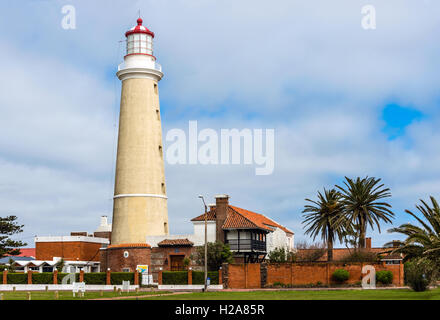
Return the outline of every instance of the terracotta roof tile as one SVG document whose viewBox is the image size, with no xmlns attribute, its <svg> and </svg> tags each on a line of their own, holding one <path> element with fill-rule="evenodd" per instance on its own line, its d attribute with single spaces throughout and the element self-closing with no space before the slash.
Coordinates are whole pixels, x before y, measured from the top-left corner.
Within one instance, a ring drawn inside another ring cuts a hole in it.
<svg viewBox="0 0 440 320">
<path fill-rule="evenodd" d="M 215 207 L 207 212 L 207 219 L 208 221 L 212 221 L 216 219 Z M 205 219 L 205 214 L 203 214 L 201 215 L 196 217 L 190 220 L 193 221 L 204 221 Z"/>
<path fill-rule="evenodd" d="M 280 228 L 285 232 L 289 234 L 294 234 L 292 231 L 277 223 L 263 215 L 248 210 L 233 206 L 229 205 L 228 208 L 228 214 L 224 224 L 222 227 L 223 229 L 236 228 L 260 228 L 265 230 L 272 231 L 276 228 Z M 217 209 L 213 208 L 207 212 L 207 221 L 215 221 L 216 217 L 216 210 Z M 201 215 L 196 217 L 190 221 L 205 221 L 205 214 Z"/>
<path fill-rule="evenodd" d="M 159 242 L 158 245 L 159 246 L 192 246 L 195 244 L 189 240 L 185 238 L 186 239 L 165 239 Z"/>
<path fill-rule="evenodd" d="M 18 255 L 13 256 L 15 257 L 35 257 L 36 253 L 36 249 L 34 248 L 20 248 L 20 254 Z M 7 254 L 6 256 L 8 256 Z"/>
<path fill-rule="evenodd" d="M 257 213 L 244 209 L 238 207 L 230 206 L 232 208 L 237 212 L 245 217 L 250 220 L 257 225 L 262 228 L 273 230 L 276 228 L 279 228 L 285 232 L 291 234 L 293 234 L 293 232 L 281 225 L 261 214 Z"/>
<path fill-rule="evenodd" d="M 245 228 L 261 228 L 261 226 L 259 226 L 252 221 L 240 214 L 230 207 L 228 209 L 228 214 L 226 219 L 222 227 L 222 229 L 226 229 Z M 263 229 L 270 231 L 267 228 L 263 227 Z"/>
</svg>

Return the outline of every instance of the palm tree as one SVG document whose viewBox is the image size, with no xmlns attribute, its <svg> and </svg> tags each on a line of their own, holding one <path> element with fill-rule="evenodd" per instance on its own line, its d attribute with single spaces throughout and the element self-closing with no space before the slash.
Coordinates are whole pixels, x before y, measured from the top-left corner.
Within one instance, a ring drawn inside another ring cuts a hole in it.
<svg viewBox="0 0 440 320">
<path fill-rule="evenodd" d="M 388 230 L 388 232 L 396 232 L 408 236 L 404 241 L 398 241 L 398 249 L 394 250 L 394 252 L 403 253 L 405 254 L 405 260 L 413 258 L 425 258 L 434 261 L 440 258 L 440 207 L 435 198 L 431 195 L 431 205 L 420 199 L 421 205 L 416 205 L 417 210 L 422 214 L 423 218 L 418 217 L 417 215 L 409 210 L 405 210 L 405 212 L 414 217 L 421 226 L 417 226 L 410 223 L 402 224 L 401 226 Z M 393 242 L 386 244 L 387 246 Z"/>
<path fill-rule="evenodd" d="M 376 225 L 380 233 L 380 222 L 381 220 L 387 223 L 391 223 L 391 218 L 395 217 L 394 214 L 390 209 L 392 205 L 380 200 L 391 196 L 390 189 L 388 188 L 383 188 L 385 184 L 378 184 L 382 180 L 372 177 L 368 177 L 361 179 L 359 177 L 355 180 L 345 177 L 346 181 L 344 183 L 346 188 L 335 186 L 341 191 L 341 201 L 344 206 L 345 214 L 346 219 L 353 225 L 357 225 L 359 229 L 359 248 L 365 248 L 365 242 L 367 227 L 370 226 L 373 230 Z"/>
<path fill-rule="evenodd" d="M 333 257 L 333 246 L 336 236 L 340 238 L 343 231 L 343 224 L 341 219 L 343 216 L 343 206 L 340 200 L 340 193 L 334 189 L 328 190 L 324 189 L 324 195 L 318 191 L 318 199 L 317 201 L 306 199 L 305 200 L 313 204 L 305 206 L 303 213 L 305 213 L 303 222 L 308 228 L 304 234 L 310 234 L 313 238 L 313 242 L 319 234 L 322 240 L 327 244 L 328 256 L 328 261 L 332 261 Z"/>
</svg>

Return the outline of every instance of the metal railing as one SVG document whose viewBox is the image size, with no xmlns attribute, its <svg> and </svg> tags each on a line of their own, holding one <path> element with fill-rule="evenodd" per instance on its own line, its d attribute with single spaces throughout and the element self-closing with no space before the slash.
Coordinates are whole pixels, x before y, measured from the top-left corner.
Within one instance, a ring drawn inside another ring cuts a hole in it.
<svg viewBox="0 0 440 320">
<path fill-rule="evenodd" d="M 264 241 L 248 239 L 229 239 L 231 240 L 226 240 L 226 243 L 229 244 L 231 252 L 232 251 L 253 251 L 266 252 L 266 242 Z"/>
</svg>

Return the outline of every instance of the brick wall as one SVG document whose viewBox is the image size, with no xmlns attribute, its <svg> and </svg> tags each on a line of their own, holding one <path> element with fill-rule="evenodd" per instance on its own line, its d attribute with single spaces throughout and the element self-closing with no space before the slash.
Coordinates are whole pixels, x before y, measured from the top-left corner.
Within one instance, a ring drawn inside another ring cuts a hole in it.
<svg viewBox="0 0 440 320">
<path fill-rule="evenodd" d="M 260 264 L 230 264 L 227 268 L 228 272 L 227 279 L 227 288 L 261 288 L 261 283 Z"/>
<path fill-rule="evenodd" d="M 265 285 L 272 285 L 276 282 L 297 286 L 321 283 L 323 285 L 331 285 L 335 284 L 332 280 L 332 275 L 335 270 L 342 269 L 349 271 L 350 277 L 347 283 L 352 284 L 360 283 L 362 279 L 362 268 L 364 264 L 322 263 L 295 263 L 293 264 L 231 264 L 223 268 L 225 273 L 224 277 L 226 286 L 230 288 L 259 288 Z M 377 272 L 383 270 L 390 270 L 393 274 L 393 285 L 402 287 L 404 283 L 403 264 L 392 265 L 380 264 L 373 264 Z"/>
<path fill-rule="evenodd" d="M 65 260 L 95 261 L 100 261 L 100 257 L 99 250 L 102 244 L 98 243 L 78 241 L 74 242 L 36 242 L 36 260 L 51 260 L 55 257 L 61 257 Z"/>
<path fill-rule="evenodd" d="M 102 258 L 101 259 L 101 270 L 104 271 L 108 268 L 110 268 L 112 272 L 123 272 L 123 269 L 128 268 L 130 273 L 136 270 L 137 265 L 151 265 L 151 247 L 117 247 L 115 248 L 108 248 L 101 251 Z M 124 256 L 124 252 L 129 252 L 127 257 Z"/>
<path fill-rule="evenodd" d="M 157 282 L 158 276 L 159 268 L 161 268 L 165 271 L 170 270 L 171 265 L 171 255 L 181 255 L 186 258 L 190 258 L 190 256 L 196 252 L 196 247 L 176 246 L 169 247 L 153 247 L 151 255 L 151 264 L 150 269 L 153 276 L 153 280 Z M 192 263 L 193 270 L 199 270 L 198 266 L 194 266 L 194 260 Z"/>
</svg>

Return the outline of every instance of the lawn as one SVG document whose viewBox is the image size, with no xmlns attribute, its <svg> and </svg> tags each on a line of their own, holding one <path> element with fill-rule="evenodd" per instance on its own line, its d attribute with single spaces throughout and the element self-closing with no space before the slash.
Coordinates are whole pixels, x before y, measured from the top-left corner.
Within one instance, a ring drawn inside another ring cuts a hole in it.
<svg viewBox="0 0 440 320">
<path fill-rule="evenodd" d="M 201 292 L 185 294 L 144 298 L 142 299 L 153 300 L 151 299 L 160 300 L 440 300 L 440 290 L 439 288 L 424 292 L 415 292 L 409 289 L 369 290 L 352 290 L 318 291 L 262 291 L 240 292 L 213 292 L 201 293 Z"/>
<path fill-rule="evenodd" d="M 58 291 L 59 300 L 82 300 L 104 298 L 124 297 L 139 296 L 143 296 L 153 294 L 163 294 L 168 292 L 159 291 L 141 291 L 137 293 L 135 291 L 127 293 L 123 291 L 120 295 L 118 292 L 108 291 L 100 292 L 93 291 L 85 292 L 84 297 L 73 297 L 72 291 Z M 31 291 L 31 300 L 55 300 L 55 292 L 53 291 L 45 292 L 47 291 Z M 1 292 L 4 300 L 27 300 L 27 291 L 17 291 L 15 292 L 9 291 L 7 292 Z"/>
<path fill-rule="evenodd" d="M 199 292 L 169 295 L 158 295 L 170 293 L 162 291 L 147 291 L 124 293 L 120 294 L 112 291 L 103 292 L 101 297 L 101 292 L 86 292 L 84 297 L 73 297 L 72 291 L 59 291 L 59 300 L 82 300 L 102 298 L 114 298 L 118 297 L 122 298 L 133 299 L 137 296 L 142 296 L 151 295 L 151 297 L 138 298 L 141 300 L 440 300 L 440 288 L 424 292 L 415 292 L 409 289 L 369 290 L 336 290 L 332 291 L 328 290 L 316 291 L 289 291 L 285 290 L 273 291 L 264 291 L 232 292 L 231 291 L 209 292 L 205 293 Z M 36 291 L 31 293 L 32 300 L 55 300 L 55 292 Z M 27 292 L 12 292 L 2 292 L 4 300 L 27 300 Z"/>
</svg>

